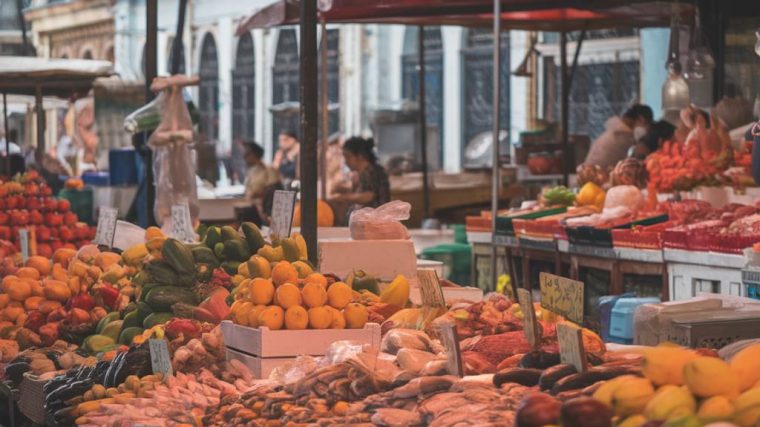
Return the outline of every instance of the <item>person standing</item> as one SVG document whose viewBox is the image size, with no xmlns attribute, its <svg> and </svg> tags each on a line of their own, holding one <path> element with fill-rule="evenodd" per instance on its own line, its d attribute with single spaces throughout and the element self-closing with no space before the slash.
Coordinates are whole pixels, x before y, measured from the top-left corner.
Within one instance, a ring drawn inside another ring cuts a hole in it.
<svg viewBox="0 0 760 427">
<path fill-rule="evenodd" d="M 344 161 L 350 170 L 358 174 L 358 180 L 348 191 L 334 196 L 332 200 L 353 203 L 351 211 L 366 207 L 375 208 L 390 201 L 390 187 L 388 175 L 383 167 L 378 164 L 374 148 L 374 141 L 370 138 L 353 137 L 345 141 L 343 148 Z"/>
<path fill-rule="evenodd" d="M 247 169 L 244 182 L 245 192 L 245 198 L 251 203 L 250 207 L 243 208 L 238 211 L 238 219 L 241 221 L 251 221 L 259 225 L 262 223 L 263 202 L 269 188 L 275 186 L 279 183 L 279 175 L 277 171 L 268 166 L 263 162 L 264 148 L 254 142 L 248 142 L 244 144 L 244 158 Z"/>
<path fill-rule="evenodd" d="M 288 188 L 292 182 L 298 178 L 298 174 L 300 150 L 300 144 L 295 133 L 288 130 L 284 130 L 279 133 L 278 140 L 279 148 L 275 155 L 271 166 L 278 171 L 286 188 Z"/>
<path fill-rule="evenodd" d="M 605 124 L 605 130 L 592 144 L 583 164 L 597 165 L 603 168 L 612 168 L 621 160 L 626 158 L 630 149 L 642 138 L 646 135 L 653 121 L 653 113 L 650 107 L 640 104 L 636 104 L 625 111 L 621 117 L 616 116 L 609 118 Z"/>
</svg>

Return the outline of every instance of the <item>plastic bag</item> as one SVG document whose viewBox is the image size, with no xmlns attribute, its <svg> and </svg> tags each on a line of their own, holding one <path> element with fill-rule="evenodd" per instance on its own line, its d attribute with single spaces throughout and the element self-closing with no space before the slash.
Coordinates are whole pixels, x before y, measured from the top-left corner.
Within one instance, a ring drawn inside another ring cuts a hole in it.
<svg viewBox="0 0 760 427">
<path fill-rule="evenodd" d="M 294 361 L 288 362 L 273 369 L 268 378 L 269 380 L 274 381 L 281 385 L 285 385 L 292 384 L 302 379 L 312 372 L 319 368 L 319 359 L 311 356 L 298 356 Z"/>
<path fill-rule="evenodd" d="M 327 366 L 343 362 L 355 356 L 364 351 L 365 344 L 357 341 L 345 340 L 341 340 L 333 343 L 329 346 L 324 357 L 320 361 L 320 366 Z"/>
<path fill-rule="evenodd" d="M 161 122 L 150 137 L 149 144 L 153 150 L 153 166 L 156 190 L 154 214 L 157 223 L 167 232 L 171 230 L 172 214 L 171 209 L 173 205 L 187 203 L 193 225 L 198 221 L 199 209 L 196 182 L 196 168 L 191 151 L 194 136 L 191 118 L 182 94 L 183 86 L 197 84 L 197 77 L 173 76 L 166 78 L 157 78 L 150 87 L 155 91 L 163 91 L 165 98 L 163 105 Z"/>
<path fill-rule="evenodd" d="M 409 219 L 411 207 L 410 203 L 399 201 L 393 201 L 375 208 L 363 208 L 358 210 L 351 215 L 349 222 L 349 226 L 352 240 L 405 240 L 410 238 L 407 228 L 400 222 Z"/>
</svg>

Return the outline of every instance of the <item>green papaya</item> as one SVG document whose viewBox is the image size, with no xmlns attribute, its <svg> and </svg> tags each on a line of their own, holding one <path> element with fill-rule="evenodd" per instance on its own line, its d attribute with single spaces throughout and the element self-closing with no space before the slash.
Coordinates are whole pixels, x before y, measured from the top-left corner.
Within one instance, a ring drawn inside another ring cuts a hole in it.
<svg viewBox="0 0 760 427">
<path fill-rule="evenodd" d="M 174 268 L 166 261 L 162 260 L 152 260 L 144 266 L 144 271 L 150 281 L 169 285 L 175 284 L 178 280 L 178 275 Z"/>
<path fill-rule="evenodd" d="M 83 342 L 82 347 L 91 354 L 96 354 L 102 352 L 104 348 L 114 345 L 116 343 L 115 340 L 110 337 L 98 334 L 88 336 Z"/>
<path fill-rule="evenodd" d="M 367 274 L 362 271 L 359 271 L 355 273 L 352 284 L 352 289 L 357 292 L 362 290 L 366 290 L 376 295 L 380 294 L 379 284 L 377 278 L 374 277 Z"/>
<path fill-rule="evenodd" d="M 241 229 L 249 246 L 252 255 L 253 254 L 257 253 L 259 249 L 266 245 L 266 243 L 261 232 L 259 228 L 256 224 L 249 222 L 245 222 L 241 224 Z"/>
<path fill-rule="evenodd" d="M 101 332 L 107 324 L 120 319 L 120 313 L 118 312 L 110 312 L 99 321 L 96 327 L 96 334 L 100 334 Z"/>
<path fill-rule="evenodd" d="M 222 241 L 226 241 L 231 239 L 236 240 L 241 240 L 241 235 L 231 226 L 223 226 L 221 229 L 221 233 Z"/>
<path fill-rule="evenodd" d="M 142 323 L 139 312 L 137 310 L 127 314 L 124 318 L 122 325 L 122 329 L 130 328 L 131 327 L 140 326 Z"/>
<path fill-rule="evenodd" d="M 164 312 L 157 312 L 153 313 L 146 318 L 143 323 L 143 329 L 149 329 L 154 326 L 166 323 L 174 317 L 174 313 Z"/>
<path fill-rule="evenodd" d="M 238 273 L 237 272 L 238 268 L 241 263 L 238 261 L 224 261 L 226 262 L 222 263 L 221 268 L 228 274 L 233 276 Z"/>
<path fill-rule="evenodd" d="M 224 254 L 226 259 L 232 261 L 240 261 L 238 262 L 246 261 L 250 257 L 249 250 L 246 242 L 242 240 L 236 240 L 233 239 L 224 241 Z"/>
<path fill-rule="evenodd" d="M 215 245 L 214 250 L 214 254 L 217 259 L 221 261 L 227 260 L 226 259 L 225 252 L 224 248 L 225 246 L 223 242 L 220 242 Z"/>
<path fill-rule="evenodd" d="M 106 325 L 100 333 L 100 334 L 111 338 L 115 341 L 117 340 L 122 329 L 123 320 L 114 320 Z"/>
<path fill-rule="evenodd" d="M 218 243 L 222 242 L 221 232 L 220 227 L 216 226 L 210 226 L 206 232 L 206 235 L 204 239 L 204 243 L 207 248 L 213 249 L 216 245 Z"/>
<path fill-rule="evenodd" d="M 120 334 L 118 339 L 118 343 L 124 345 L 130 345 L 135 337 L 141 335 L 144 331 L 144 329 L 140 327 L 129 327 L 131 328 L 126 328 L 122 330 Z"/>
<path fill-rule="evenodd" d="M 190 249 L 182 243 L 176 239 L 168 238 L 164 243 L 162 249 L 162 258 L 179 274 L 193 274 L 195 268 L 193 255 Z"/>
<path fill-rule="evenodd" d="M 299 260 L 300 254 L 298 246 L 294 239 L 290 238 L 286 238 L 281 240 L 281 246 L 283 249 L 283 255 L 284 259 L 290 262 L 294 262 Z"/>
<path fill-rule="evenodd" d="M 196 305 L 198 302 L 197 298 L 194 292 L 190 289 L 176 286 L 158 286 L 150 290 L 146 296 L 145 301 L 154 312 L 166 311 L 170 311 L 173 304 L 180 302 L 186 303 L 192 305 Z"/>
<path fill-rule="evenodd" d="M 214 267 L 218 266 L 219 262 L 212 249 L 210 249 L 204 246 L 205 247 L 199 247 L 192 249 L 194 260 L 196 264 L 206 264 L 213 265 Z"/>
<path fill-rule="evenodd" d="M 138 302 L 137 305 L 137 311 L 139 322 L 139 324 L 142 324 L 143 320 L 149 315 L 153 312 L 153 311 L 147 303 L 143 302 Z M 122 326 L 125 327 L 127 326 Z"/>
</svg>

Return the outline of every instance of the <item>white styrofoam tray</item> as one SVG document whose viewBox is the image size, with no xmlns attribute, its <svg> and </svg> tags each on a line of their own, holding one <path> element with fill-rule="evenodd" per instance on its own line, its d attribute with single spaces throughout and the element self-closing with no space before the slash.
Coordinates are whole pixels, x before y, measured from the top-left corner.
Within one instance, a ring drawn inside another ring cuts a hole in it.
<svg viewBox="0 0 760 427">
<path fill-rule="evenodd" d="M 234 324 L 230 321 L 226 320 L 221 323 L 225 346 L 245 353 L 263 358 L 294 357 L 301 355 L 319 356 L 324 355 L 331 344 L 337 341 L 349 340 L 369 345 L 374 348 L 379 348 L 380 342 L 380 325 L 373 323 L 367 323 L 363 329 L 326 329 L 318 330 L 314 329 L 298 330 L 271 330 L 267 327 L 253 328 Z"/>
</svg>

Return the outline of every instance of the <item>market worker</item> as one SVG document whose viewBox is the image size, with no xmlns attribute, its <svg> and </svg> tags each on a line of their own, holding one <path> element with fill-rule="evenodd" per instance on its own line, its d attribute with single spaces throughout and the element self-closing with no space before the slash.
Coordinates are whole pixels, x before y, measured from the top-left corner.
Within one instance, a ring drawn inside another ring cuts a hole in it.
<svg viewBox="0 0 760 427">
<path fill-rule="evenodd" d="M 244 159 L 247 169 L 244 185 L 245 189 L 245 198 L 251 202 L 251 206 L 237 210 L 237 216 L 239 221 L 251 221 L 261 226 L 262 222 L 263 202 L 269 188 L 279 183 L 279 175 L 277 171 L 266 165 L 263 161 L 264 150 L 260 145 L 253 142 L 244 143 Z"/>
<path fill-rule="evenodd" d="M 282 130 L 278 137 L 279 148 L 275 154 L 272 165 L 280 174 L 285 186 L 288 187 L 293 180 L 297 179 L 298 175 L 300 147 L 296 134 L 288 130 Z"/>
<path fill-rule="evenodd" d="M 358 179 L 350 189 L 333 197 L 335 201 L 349 202 L 353 204 L 352 210 L 364 207 L 377 207 L 390 201 L 390 187 L 388 175 L 383 167 L 378 164 L 374 148 L 374 141 L 370 138 L 352 137 L 344 142 L 342 150 L 345 163 L 350 170 L 358 174 Z"/>
<path fill-rule="evenodd" d="M 652 124 L 645 136 L 638 141 L 636 143 L 632 148 L 629 156 L 637 159 L 638 160 L 643 160 L 650 154 L 658 150 L 664 142 L 672 139 L 675 131 L 675 126 L 663 119 Z"/>
<path fill-rule="evenodd" d="M 616 116 L 609 118 L 605 124 L 605 130 L 592 144 L 585 160 L 584 164 L 597 165 L 603 168 L 612 168 L 621 160 L 626 158 L 630 149 L 637 143 L 639 139 L 645 136 L 653 121 L 653 113 L 650 107 L 637 103 L 625 111 L 621 117 Z"/>
</svg>

